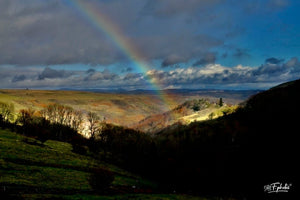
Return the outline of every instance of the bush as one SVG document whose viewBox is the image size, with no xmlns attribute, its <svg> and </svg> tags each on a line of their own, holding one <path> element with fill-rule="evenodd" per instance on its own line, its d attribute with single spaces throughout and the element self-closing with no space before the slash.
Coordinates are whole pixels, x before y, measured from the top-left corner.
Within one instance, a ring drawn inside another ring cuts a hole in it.
<svg viewBox="0 0 300 200">
<path fill-rule="evenodd" d="M 77 144 L 72 144 L 73 149 L 72 152 L 83 155 L 86 155 L 87 154 L 87 150 L 84 146 Z"/>
<path fill-rule="evenodd" d="M 92 169 L 90 177 L 89 182 L 92 188 L 96 191 L 102 190 L 109 187 L 114 180 L 114 174 L 110 171 L 106 169 L 98 168 Z"/>
</svg>

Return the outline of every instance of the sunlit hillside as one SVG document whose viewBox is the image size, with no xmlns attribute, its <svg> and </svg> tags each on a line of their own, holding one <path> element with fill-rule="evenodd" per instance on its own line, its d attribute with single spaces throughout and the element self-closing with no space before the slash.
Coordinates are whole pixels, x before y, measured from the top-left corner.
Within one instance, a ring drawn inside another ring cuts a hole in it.
<svg viewBox="0 0 300 200">
<path fill-rule="evenodd" d="M 164 113 L 169 111 L 169 109 L 175 108 L 186 101 L 195 99 L 206 98 L 213 102 L 217 102 L 220 97 L 223 97 L 224 102 L 231 104 L 237 104 L 258 91 L 192 91 L 176 93 L 172 94 L 169 90 L 166 94 L 168 101 L 165 101 L 166 97 L 163 98 L 155 94 L 140 93 L 132 94 L 125 94 L 101 93 L 78 91 L 30 90 L 0 90 L 0 102 L 11 103 L 14 105 L 15 118 L 20 110 L 30 108 L 36 111 L 42 110 L 48 105 L 56 103 L 69 106 L 84 113 L 91 111 L 97 114 L 101 120 L 118 125 L 132 127 L 145 118 Z M 178 119 L 173 119 L 172 122 L 176 122 L 180 118 L 190 114 L 194 114 L 192 111 L 184 115 L 177 115 Z M 194 120 L 194 116 L 183 120 L 185 121 Z"/>
<path fill-rule="evenodd" d="M 147 117 L 130 127 L 147 133 L 154 134 L 167 127 L 178 123 L 187 125 L 193 122 L 197 122 L 202 121 L 214 119 L 231 113 L 235 111 L 238 107 L 238 105 L 232 105 L 224 103 L 222 97 L 218 100 L 205 99 L 201 98 L 202 99 L 196 99 L 187 101 L 171 110 L 163 113 L 154 115 Z"/>
</svg>

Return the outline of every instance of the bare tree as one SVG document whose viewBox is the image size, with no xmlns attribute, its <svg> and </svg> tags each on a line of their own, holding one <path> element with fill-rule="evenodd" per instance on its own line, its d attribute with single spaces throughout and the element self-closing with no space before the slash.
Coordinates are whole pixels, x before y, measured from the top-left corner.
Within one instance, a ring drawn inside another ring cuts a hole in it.
<svg viewBox="0 0 300 200">
<path fill-rule="evenodd" d="M 75 116 L 74 112 L 75 112 L 73 108 L 69 106 L 65 106 L 64 108 L 65 110 L 64 119 L 63 123 L 68 126 L 73 128 L 72 125 L 72 120 L 73 120 Z"/>
<path fill-rule="evenodd" d="M 83 119 L 83 115 L 81 111 L 73 111 L 73 112 L 72 116 L 73 115 L 71 123 L 71 127 L 79 132 L 79 128 L 81 123 L 82 123 Z"/>
<path fill-rule="evenodd" d="M 66 115 L 66 106 L 58 104 L 56 104 L 57 116 L 57 122 L 60 124 L 67 124 L 65 123 Z"/>
<path fill-rule="evenodd" d="M 21 124 L 25 127 L 30 124 L 31 124 L 32 120 L 33 120 L 33 116 L 35 111 L 29 108 L 30 109 L 25 110 L 25 109 L 20 110 L 18 115 L 17 122 Z"/>
<path fill-rule="evenodd" d="M 92 112 L 88 112 L 87 117 L 87 119 L 89 123 L 89 129 L 90 137 L 91 139 L 95 139 L 95 136 L 99 128 L 99 119 L 100 119 L 98 115 L 96 113 Z"/>
<path fill-rule="evenodd" d="M 74 110 L 72 107 L 55 103 L 56 104 L 51 104 L 46 107 L 42 110 L 40 112 L 41 116 L 46 119 L 50 121 L 52 123 L 57 123 L 61 124 L 66 125 L 78 131 L 79 133 L 79 127 L 83 120 L 83 115 L 81 111 Z M 94 123 L 93 121 L 94 117 L 91 113 L 90 119 L 91 117 L 92 123 L 92 130 L 96 129 L 94 127 Z"/>
</svg>

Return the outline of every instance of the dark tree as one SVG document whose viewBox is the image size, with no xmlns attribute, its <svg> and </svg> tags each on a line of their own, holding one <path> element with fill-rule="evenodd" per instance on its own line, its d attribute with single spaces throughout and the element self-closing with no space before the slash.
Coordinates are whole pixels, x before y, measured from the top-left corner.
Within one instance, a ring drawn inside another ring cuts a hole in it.
<svg viewBox="0 0 300 200">
<path fill-rule="evenodd" d="M 223 105 L 223 99 L 221 97 L 219 100 L 219 106 L 222 107 Z"/>
</svg>

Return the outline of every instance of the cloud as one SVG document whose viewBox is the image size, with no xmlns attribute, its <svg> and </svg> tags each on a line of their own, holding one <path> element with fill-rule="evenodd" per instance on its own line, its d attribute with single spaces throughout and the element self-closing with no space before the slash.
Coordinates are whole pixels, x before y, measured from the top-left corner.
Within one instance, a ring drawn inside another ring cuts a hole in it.
<svg viewBox="0 0 300 200">
<path fill-rule="evenodd" d="M 239 58 L 246 58 L 244 57 L 248 58 L 251 57 L 250 54 L 249 54 L 247 49 L 236 48 L 234 53 L 233 56 Z"/>
<path fill-rule="evenodd" d="M 82 16 L 77 14 L 75 9 L 64 1 L 46 1 L 30 0 L 25 3 L 19 0 L 15 0 L 3 5 L 0 9 L 1 16 L 0 27 L 8 27 L 0 30 L 0 64 L 25 65 L 49 65 L 75 63 L 107 64 L 113 62 L 113 60 L 122 60 L 124 57 L 117 48 L 113 48 L 111 43 L 101 32 L 97 32 L 92 25 L 82 19 Z"/>
<path fill-rule="evenodd" d="M 169 55 L 167 58 L 166 57 L 163 61 L 161 65 L 162 67 L 166 67 L 180 63 L 186 62 L 187 60 L 184 56 L 175 54 L 171 54 L 173 55 Z"/>
<path fill-rule="evenodd" d="M 66 78 L 72 75 L 73 74 L 69 72 L 64 70 L 59 70 L 51 69 L 50 67 L 46 67 L 38 77 L 39 80 L 43 80 L 47 78 L 49 79 L 62 78 Z"/>
<path fill-rule="evenodd" d="M 193 66 L 202 65 L 212 64 L 215 63 L 216 59 L 216 54 L 214 53 L 208 52 L 210 53 L 207 53 L 199 60 L 194 63 Z"/>
<path fill-rule="evenodd" d="M 126 74 L 123 78 L 123 80 L 127 81 L 134 80 L 139 80 L 143 79 L 143 75 L 139 73 L 130 73 Z"/>
<path fill-rule="evenodd" d="M 297 57 L 294 57 L 292 58 L 285 63 L 285 66 L 288 67 L 295 67 L 293 68 L 297 67 L 300 67 L 300 63 Z"/>
<path fill-rule="evenodd" d="M 49 1 L 29 0 L 25 3 L 20 0 L 9 1 L 5 0 L 1 5 L 0 10 L 1 15 L 0 26 L 6 28 L 0 30 L 0 64 L 7 64 L 23 66 L 41 65 L 74 64 L 78 63 L 108 65 L 131 60 L 127 56 L 126 47 L 120 47 L 113 38 L 111 33 L 107 36 L 101 26 L 93 22 L 66 0 L 58 1 Z M 129 0 L 125 3 L 121 1 L 98 1 L 90 0 L 84 1 L 78 0 L 83 4 L 92 6 L 107 18 L 107 22 L 118 31 L 118 37 L 129 42 L 136 51 L 140 52 L 141 56 L 148 62 L 155 60 L 162 60 L 162 66 L 167 66 L 193 59 L 212 48 L 222 45 L 223 39 L 212 36 L 210 30 L 199 32 L 199 28 L 206 29 L 207 24 L 214 29 L 220 30 L 218 22 L 212 24 L 208 21 L 215 12 L 214 6 L 219 6 L 220 0 L 208 1 L 189 0 L 189 4 L 181 0 L 151 1 Z M 161 18 L 160 15 L 168 15 L 168 18 Z M 181 13 L 186 16 L 180 17 Z"/>
<path fill-rule="evenodd" d="M 12 78 L 12 82 L 17 82 L 26 80 L 26 76 L 22 74 L 23 75 L 17 75 Z"/>
<path fill-rule="evenodd" d="M 265 63 L 274 64 L 278 64 L 283 62 L 285 60 L 283 59 L 279 59 L 272 57 L 267 59 L 266 58 Z"/>
<path fill-rule="evenodd" d="M 87 12 L 73 6 L 68 0 L 52 1 L 29 0 L 25 3 L 21 0 L 2 0 L 0 8 L 0 27 L 7 27 L 0 30 L 0 64 L 7 64 L 23 66 L 41 65 L 46 66 L 61 64 L 75 64 L 80 63 L 92 65 L 108 65 L 126 62 L 130 61 L 132 52 L 139 52 L 140 59 L 150 63 L 154 60 L 160 60 L 161 67 L 165 67 L 197 60 L 199 65 L 213 63 L 219 58 L 214 58 L 211 52 L 222 47 L 225 43 L 229 44 L 236 39 L 247 33 L 249 27 L 243 24 L 244 17 L 242 12 L 231 12 L 235 10 L 240 10 L 251 2 L 237 2 L 232 5 L 220 0 L 148 0 L 144 1 L 136 0 L 119 1 L 93 0 L 77 0 L 88 7 L 92 7 L 104 16 L 105 22 L 110 25 L 110 30 L 105 30 L 105 26 L 96 23 L 97 19 L 91 19 L 82 12 Z M 234 57 L 238 58 L 249 57 L 249 50 L 245 50 L 242 44 L 235 45 Z M 275 7 L 282 7 L 290 5 L 284 0 L 270 0 L 267 5 Z M 127 41 L 131 47 L 126 46 L 119 41 Z M 263 6 L 258 0 L 253 3 Z M 117 30 L 113 34 L 108 31 Z M 117 35 L 118 39 L 113 38 Z M 127 71 L 119 70 L 125 73 Z"/>
<path fill-rule="evenodd" d="M 133 89 L 150 88 L 149 81 L 159 84 L 163 88 L 226 88 L 263 88 L 267 88 L 283 82 L 299 79 L 300 75 L 300 63 L 297 57 L 293 57 L 284 62 L 277 62 L 281 59 L 265 59 L 269 61 L 257 67 L 251 67 L 239 65 L 232 67 L 228 67 L 217 64 L 210 64 L 199 66 L 193 66 L 186 68 L 176 67 L 169 71 L 155 69 L 147 71 L 146 75 L 139 73 L 135 73 L 131 72 L 123 74 L 118 74 L 109 70 L 98 71 L 91 69 L 86 71 L 78 70 L 62 70 L 46 67 L 42 70 L 38 67 L 22 67 L 0 66 L 0 83 L 3 88 L 53 88 L 51 89 L 68 87 L 71 88 L 121 88 Z M 20 70 L 16 74 L 16 69 Z"/>
<path fill-rule="evenodd" d="M 289 80 L 296 77 L 299 72 L 299 61 L 296 57 L 286 60 L 274 57 L 267 58 L 259 67 L 248 68 L 242 65 L 240 68 L 217 65 L 221 60 L 233 66 L 244 61 L 254 66 L 259 66 L 257 58 L 266 51 L 271 55 L 277 55 L 281 52 L 289 52 L 293 55 L 297 55 L 297 31 L 294 27 L 296 21 L 290 17 L 294 12 L 292 8 L 295 1 L 281 0 L 270 0 L 262 1 L 256 0 L 234 1 L 208 0 L 126 0 L 126 2 L 119 0 L 112 1 L 102 0 L 77 0 L 87 7 L 91 7 L 101 15 L 109 29 L 94 18 L 88 18 L 94 13 L 83 13 L 92 11 L 79 9 L 70 0 L 26 0 L 0 0 L 0 28 L 0 46 L 0 82 L 2 87 L 60 87 L 68 86 L 73 87 L 112 87 L 129 86 L 133 88 L 146 85 L 148 79 L 155 78 L 166 87 L 188 87 L 189 82 L 195 86 L 203 84 L 236 84 L 240 82 L 251 83 L 271 82 L 283 80 Z M 162 69 L 160 70 L 149 70 L 148 77 L 133 72 L 138 69 L 123 66 L 131 66 L 137 60 L 141 60 L 151 69 Z M 91 66 L 97 66 L 108 71 L 95 71 Z M 80 65 L 80 69 L 73 68 L 73 64 Z M 283 16 L 278 23 L 278 12 Z M 191 63 L 194 65 L 189 68 L 183 67 Z M 111 30 L 115 31 L 112 35 Z"/>
<path fill-rule="evenodd" d="M 203 10 L 215 5 L 221 1 L 217 0 L 201 0 L 203 1 L 195 0 L 187 0 L 189 1 L 183 0 L 166 0 L 162 1 L 158 0 L 151 0 L 145 5 L 144 9 L 144 13 L 152 14 L 153 16 L 158 17 L 170 17 L 176 15 L 174 16 L 181 14 L 189 14 L 195 12 L 200 9 Z"/>
<path fill-rule="evenodd" d="M 86 73 L 87 74 L 93 74 L 97 71 L 95 69 L 91 69 L 91 68 L 87 70 Z"/>
<path fill-rule="evenodd" d="M 297 57 L 294 57 L 292 58 L 285 63 L 284 62 L 284 66 L 290 70 L 291 70 L 292 73 L 299 73 L 300 71 L 300 63 Z"/>
<path fill-rule="evenodd" d="M 106 70 L 100 72 L 92 70 L 83 71 L 81 70 L 58 70 L 47 67 L 42 70 L 40 67 L 23 67 L 1 66 L 0 64 L 0 84 L 2 88 L 25 88 L 48 89 L 71 88 L 84 88 L 82 89 L 91 88 L 120 88 L 125 87 L 128 89 L 132 89 L 143 88 L 148 85 L 147 80 L 145 80 L 143 75 L 139 73 L 129 73 L 121 76 L 113 72 Z"/>
<path fill-rule="evenodd" d="M 89 73 L 84 79 L 84 81 L 112 81 L 118 78 L 120 76 L 116 75 L 118 74 L 112 73 L 108 70 L 105 70 L 101 72 L 96 72 L 94 71 L 93 73 Z"/>
<path fill-rule="evenodd" d="M 120 71 L 123 73 L 127 73 L 132 71 L 133 69 L 131 67 L 128 67 L 124 68 Z"/>
<path fill-rule="evenodd" d="M 266 62 L 259 67 L 252 71 L 253 76 L 257 76 L 265 79 L 265 81 L 276 80 L 276 77 L 279 81 L 282 77 L 283 78 L 283 82 L 288 77 L 290 77 L 290 79 L 297 78 L 298 75 L 299 77 L 300 67 L 300 63 L 296 57 L 294 57 L 290 59 L 285 63 L 284 64 L 284 59 L 280 59 L 272 58 L 266 59 Z M 286 78 L 283 77 L 285 76 Z"/>
<path fill-rule="evenodd" d="M 296 79 L 300 77 L 300 63 L 297 58 L 292 58 L 285 63 L 280 62 L 276 59 L 277 60 L 272 59 L 258 67 L 248 67 L 240 65 L 233 67 L 226 67 L 219 64 L 209 64 L 205 66 L 201 67 L 178 68 L 174 70 L 168 72 L 160 70 L 152 70 L 148 71 L 147 75 L 150 80 L 154 81 L 166 86 L 170 85 L 178 87 L 194 87 L 196 88 L 204 85 L 208 86 L 212 85 L 220 87 L 222 86 L 225 87 L 231 85 L 238 86 L 256 84 L 262 86 L 268 86 L 273 83 L 273 84 L 287 81 Z M 269 62 L 273 61 L 273 63 Z"/>
</svg>

